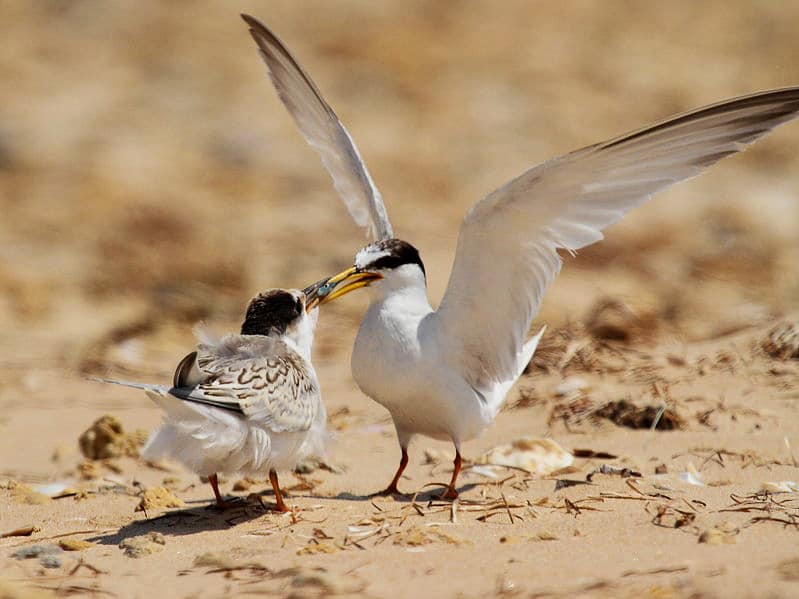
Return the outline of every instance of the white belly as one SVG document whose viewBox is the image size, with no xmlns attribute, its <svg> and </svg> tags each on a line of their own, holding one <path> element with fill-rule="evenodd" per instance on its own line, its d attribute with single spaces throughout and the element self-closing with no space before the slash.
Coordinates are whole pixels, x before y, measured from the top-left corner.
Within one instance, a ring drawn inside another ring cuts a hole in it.
<svg viewBox="0 0 799 599">
<path fill-rule="evenodd" d="M 355 381 L 364 393 L 389 411 L 397 429 L 401 442 L 416 433 L 442 440 L 451 440 L 457 443 L 476 437 L 490 421 L 479 398 L 459 374 L 446 366 L 434 348 L 420 340 L 419 327 L 424 315 L 414 316 L 372 306 L 363 321 L 356 340 L 352 356 L 352 370 Z"/>
</svg>

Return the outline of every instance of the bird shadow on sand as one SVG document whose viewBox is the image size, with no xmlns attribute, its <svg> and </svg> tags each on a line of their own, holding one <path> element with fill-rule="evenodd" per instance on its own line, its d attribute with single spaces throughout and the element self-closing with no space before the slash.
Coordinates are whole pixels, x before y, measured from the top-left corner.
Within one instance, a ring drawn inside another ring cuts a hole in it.
<svg viewBox="0 0 799 599">
<path fill-rule="evenodd" d="M 151 518 L 144 518 L 125 525 L 113 533 L 85 539 L 101 545 L 118 545 L 126 539 L 155 532 L 162 534 L 166 537 L 191 535 L 203 532 L 227 530 L 238 525 L 275 513 L 269 509 L 274 496 L 272 491 L 265 490 L 258 493 L 251 493 L 249 498 L 260 497 L 264 498 L 263 503 L 253 502 L 241 497 L 231 496 L 227 498 L 235 504 L 226 510 L 217 510 L 207 501 L 190 502 L 195 505 L 180 509 L 175 509 Z M 292 499 L 314 499 L 340 501 L 357 501 L 362 502 L 387 501 L 384 496 L 371 494 L 361 495 L 345 492 L 334 495 L 326 495 L 315 493 L 298 493 L 287 494 L 288 503 L 292 505 Z M 438 501 L 445 484 L 430 483 L 417 492 L 392 496 L 395 502 L 402 503 L 423 503 Z M 458 488 L 459 493 L 465 493 L 478 485 L 466 484 Z"/>
<path fill-rule="evenodd" d="M 413 502 L 422 503 L 433 501 L 440 501 L 440 495 L 445 490 L 447 485 L 442 483 L 430 483 L 417 491 L 406 493 L 402 493 L 395 495 L 370 494 L 364 495 L 358 495 L 346 492 L 341 492 L 334 496 L 326 497 L 328 499 L 332 499 L 352 501 L 364 501 L 369 502 L 385 500 L 388 497 L 392 497 L 396 502 L 409 503 Z M 468 483 L 457 488 L 459 494 L 466 492 L 478 486 L 472 483 Z M 325 497 L 318 496 L 321 499 L 325 499 Z"/>
<path fill-rule="evenodd" d="M 220 510 L 210 507 L 207 501 L 201 501 L 195 506 L 174 510 L 149 518 L 144 518 L 123 526 L 117 532 L 85 539 L 101 545 L 117 545 L 126 539 L 155 532 L 163 534 L 165 537 L 190 535 L 208 531 L 227 530 L 244 522 L 252 521 L 272 512 L 259 505 L 244 501 L 238 501 L 228 509 Z"/>
</svg>

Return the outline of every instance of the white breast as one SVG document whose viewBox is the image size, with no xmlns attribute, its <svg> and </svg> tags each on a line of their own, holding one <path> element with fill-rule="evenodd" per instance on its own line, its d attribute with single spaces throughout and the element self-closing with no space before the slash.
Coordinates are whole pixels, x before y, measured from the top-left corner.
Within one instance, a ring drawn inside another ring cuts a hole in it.
<svg viewBox="0 0 799 599">
<path fill-rule="evenodd" d="M 433 312 L 425 298 L 423 302 L 398 294 L 392 294 L 371 304 L 358 332 L 352 356 L 352 370 L 355 381 L 363 392 L 390 412 L 402 441 L 403 434 L 419 433 L 436 439 L 462 441 L 477 436 L 487 424 L 483 407 L 475 393 L 457 372 L 448 367 L 434 344 L 426 340 L 420 332 L 424 330 L 424 321 Z"/>
</svg>

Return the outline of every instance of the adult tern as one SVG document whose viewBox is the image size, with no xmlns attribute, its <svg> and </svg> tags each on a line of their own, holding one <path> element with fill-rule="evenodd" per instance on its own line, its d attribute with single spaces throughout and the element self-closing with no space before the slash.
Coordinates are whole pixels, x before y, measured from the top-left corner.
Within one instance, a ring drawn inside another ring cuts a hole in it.
<svg viewBox="0 0 799 599">
<path fill-rule="evenodd" d="M 358 252 L 352 267 L 328 280 L 326 302 L 360 287 L 368 287 L 371 302 L 357 334 L 351 362 L 354 379 L 364 393 L 388 409 L 393 419 L 401 450 L 400 466 L 384 493 L 398 493 L 397 484 L 408 461 L 407 447 L 416 434 L 454 442 L 456 452 L 451 482 L 441 497 L 456 498 L 462 443 L 479 435 L 495 418 L 509 389 L 531 360 L 544 329 L 528 339 L 528 334 L 544 293 L 562 267 L 559 250 L 574 252 L 603 238 L 602 230 L 659 191 L 698 174 L 724 157 L 736 153 L 777 126 L 796 117 L 799 110 L 799 87 L 770 90 L 719 102 L 544 162 L 500 187 L 469 209 L 461 226 L 454 264 L 446 292 L 437 310 L 431 307 L 427 297 L 425 269 L 418 252 L 410 243 L 395 238 L 381 197 L 350 135 L 314 83 L 277 37 L 255 18 L 243 14 L 280 97 L 308 143 L 318 151 L 353 219 L 364 228 L 373 242 Z"/>
</svg>

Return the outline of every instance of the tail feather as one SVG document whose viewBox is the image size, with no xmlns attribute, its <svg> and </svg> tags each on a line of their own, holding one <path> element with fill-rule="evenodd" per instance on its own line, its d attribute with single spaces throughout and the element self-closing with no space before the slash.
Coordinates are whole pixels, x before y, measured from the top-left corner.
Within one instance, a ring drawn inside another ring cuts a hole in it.
<svg viewBox="0 0 799 599">
<path fill-rule="evenodd" d="M 156 385 L 136 382 L 116 380 L 97 377 L 89 377 L 89 380 L 96 382 L 108 384 L 113 384 L 138 389 L 155 393 L 159 395 L 168 394 L 170 390 L 170 387 L 165 385 Z"/>
</svg>

